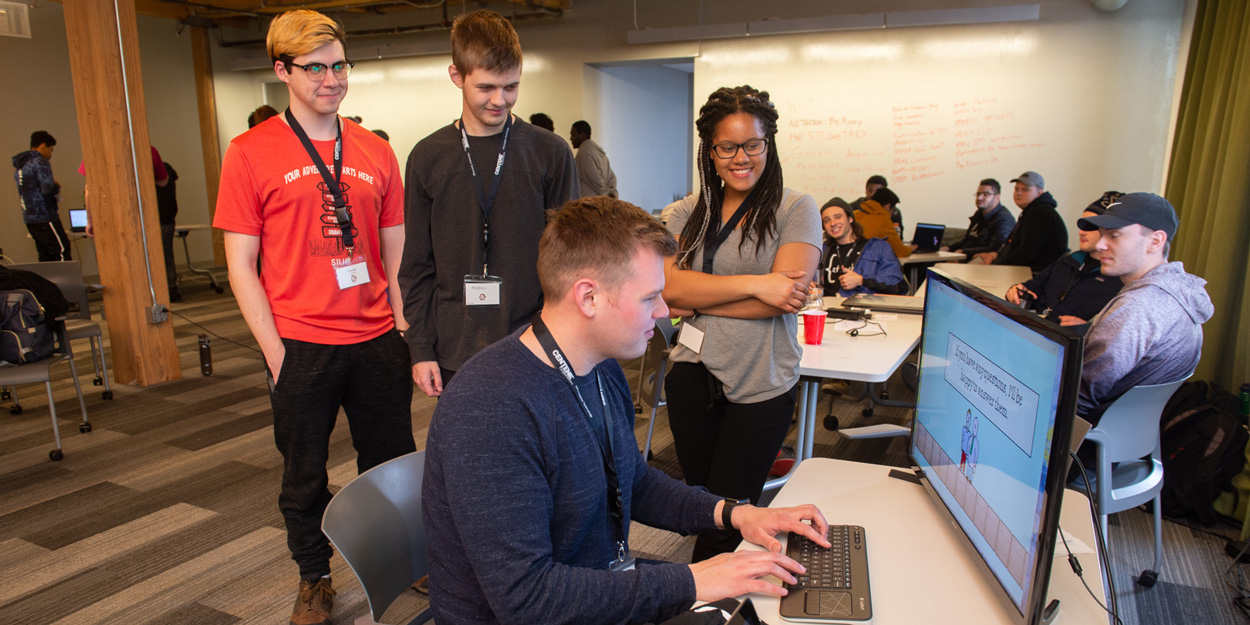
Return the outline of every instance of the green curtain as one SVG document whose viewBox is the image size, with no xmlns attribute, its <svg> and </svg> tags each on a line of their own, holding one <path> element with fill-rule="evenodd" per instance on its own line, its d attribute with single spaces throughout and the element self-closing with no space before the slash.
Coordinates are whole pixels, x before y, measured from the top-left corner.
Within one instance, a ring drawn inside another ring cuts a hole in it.
<svg viewBox="0 0 1250 625">
<path fill-rule="evenodd" d="M 1215 309 L 1214 317 L 1205 324 L 1203 354 L 1195 378 L 1213 380 L 1235 393 L 1241 384 L 1250 381 L 1250 240 L 1250 9 L 1244 0 L 1201 0 L 1198 5 L 1166 190 L 1180 217 L 1180 228 L 1172 248 L 1171 259 L 1182 261 L 1189 272 L 1204 278 Z"/>
</svg>

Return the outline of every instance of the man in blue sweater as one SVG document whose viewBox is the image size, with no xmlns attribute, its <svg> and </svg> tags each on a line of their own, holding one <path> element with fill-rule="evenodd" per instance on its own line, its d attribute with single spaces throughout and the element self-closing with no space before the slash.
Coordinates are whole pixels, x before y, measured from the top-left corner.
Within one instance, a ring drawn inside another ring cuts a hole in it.
<svg viewBox="0 0 1250 625">
<path fill-rule="evenodd" d="M 759 578 L 770 575 L 792 583 L 802 567 L 781 553 L 776 534 L 792 530 L 825 545 L 826 521 L 813 505 L 770 510 L 720 499 L 701 488 L 687 486 L 647 464 L 635 445 L 630 391 L 617 359 L 642 356 L 656 320 L 665 318 L 663 258 L 675 252 L 675 242 L 662 225 L 635 206 L 611 198 L 597 197 L 566 203 L 544 232 L 539 248 L 538 271 L 545 302 L 536 320 L 470 358 L 441 396 L 428 434 L 422 510 L 430 547 L 429 591 L 435 620 L 442 625 L 465 623 L 657 623 L 689 609 L 696 600 L 713 601 L 750 592 L 785 594 L 785 589 Z M 633 564 L 627 556 L 630 520 L 685 534 L 731 526 L 767 550 L 724 554 L 694 565 L 675 563 Z"/>
</svg>

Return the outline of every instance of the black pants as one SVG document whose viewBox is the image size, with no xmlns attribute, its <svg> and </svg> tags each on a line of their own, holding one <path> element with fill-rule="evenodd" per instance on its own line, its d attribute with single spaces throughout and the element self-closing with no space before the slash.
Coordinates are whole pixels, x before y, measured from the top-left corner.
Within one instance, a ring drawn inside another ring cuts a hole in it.
<svg viewBox="0 0 1250 625">
<path fill-rule="evenodd" d="M 177 275 L 175 269 L 174 244 L 175 228 L 175 224 L 161 224 L 161 236 L 167 280 L 168 291 L 172 294 L 178 291 Z"/>
<path fill-rule="evenodd" d="M 347 416 L 359 472 L 416 450 L 411 428 L 412 383 L 407 345 L 394 329 L 374 339 L 354 345 L 326 345 L 283 339 L 286 351 L 278 381 L 271 394 L 275 440 L 284 461 L 279 506 L 286 524 L 288 546 L 303 578 L 311 579 L 330 574 L 331 547 L 320 528 L 324 511 L 330 499 L 327 470 L 329 440 L 341 405 Z"/>
<path fill-rule="evenodd" d="M 49 222 L 43 223 L 27 223 L 26 226 L 35 243 L 39 262 L 66 261 L 72 260 L 70 242 L 64 231 L 61 221 L 57 218 Z"/>
<path fill-rule="evenodd" d="M 759 402 L 743 404 L 729 402 L 717 390 L 719 384 L 703 364 L 674 363 L 665 381 L 669 421 L 679 462 L 687 484 L 706 487 L 714 495 L 758 502 L 770 469 L 790 428 L 796 403 L 797 385 L 777 397 Z M 699 561 L 734 550 L 742 538 L 737 530 L 716 530 L 701 533 L 696 540 L 693 561 Z"/>
</svg>

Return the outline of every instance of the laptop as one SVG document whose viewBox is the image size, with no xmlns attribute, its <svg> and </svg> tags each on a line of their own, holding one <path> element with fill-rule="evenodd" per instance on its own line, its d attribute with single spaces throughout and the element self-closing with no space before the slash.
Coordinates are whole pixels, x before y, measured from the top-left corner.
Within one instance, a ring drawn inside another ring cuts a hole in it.
<svg viewBox="0 0 1250 625">
<path fill-rule="evenodd" d="M 896 470 L 891 476 L 920 483 L 934 504 L 954 527 L 986 578 L 996 582 L 999 597 L 1015 625 L 1039 625 L 1044 622 L 1074 419 L 1084 341 L 1080 334 L 1041 320 L 987 292 L 931 269 L 920 355 L 916 408 L 908 452 L 914 475 Z M 790 532 L 786 553 L 809 567 L 796 585 L 786 584 L 789 594 L 781 599 L 780 614 L 786 621 L 865 624 L 872 619 L 873 607 L 868 575 L 867 536 L 874 529 L 855 526 L 830 526 L 832 549 L 823 549 Z M 821 563 L 810 556 L 814 551 L 830 564 Z M 968 606 L 971 621 L 978 606 Z"/>
<path fill-rule="evenodd" d="M 924 311 L 924 296 L 904 296 L 858 293 L 843 300 L 841 306 L 845 308 L 865 309 L 882 312 L 912 314 L 921 315 Z"/>
<path fill-rule="evenodd" d="M 88 221 L 86 209 L 68 209 L 71 228 L 71 232 L 78 233 L 85 233 Z"/>
<path fill-rule="evenodd" d="M 938 251 L 940 248 L 945 229 L 943 224 L 917 223 L 914 232 L 911 243 L 918 246 L 915 251 L 918 253 L 930 253 Z"/>
</svg>

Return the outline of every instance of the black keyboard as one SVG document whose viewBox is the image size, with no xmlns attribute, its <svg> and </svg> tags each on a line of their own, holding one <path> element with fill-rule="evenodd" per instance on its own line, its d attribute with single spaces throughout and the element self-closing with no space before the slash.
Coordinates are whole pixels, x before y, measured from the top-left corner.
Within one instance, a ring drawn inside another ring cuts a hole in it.
<svg viewBox="0 0 1250 625">
<path fill-rule="evenodd" d="M 863 527 L 846 525 L 831 525 L 827 536 L 832 548 L 823 548 L 804 536 L 789 533 L 787 555 L 804 566 L 807 573 L 796 576 L 797 584 L 784 584 L 790 593 L 782 600 L 781 615 L 789 620 L 818 621 L 869 621 L 872 617 L 869 589 L 865 531 Z"/>
</svg>

